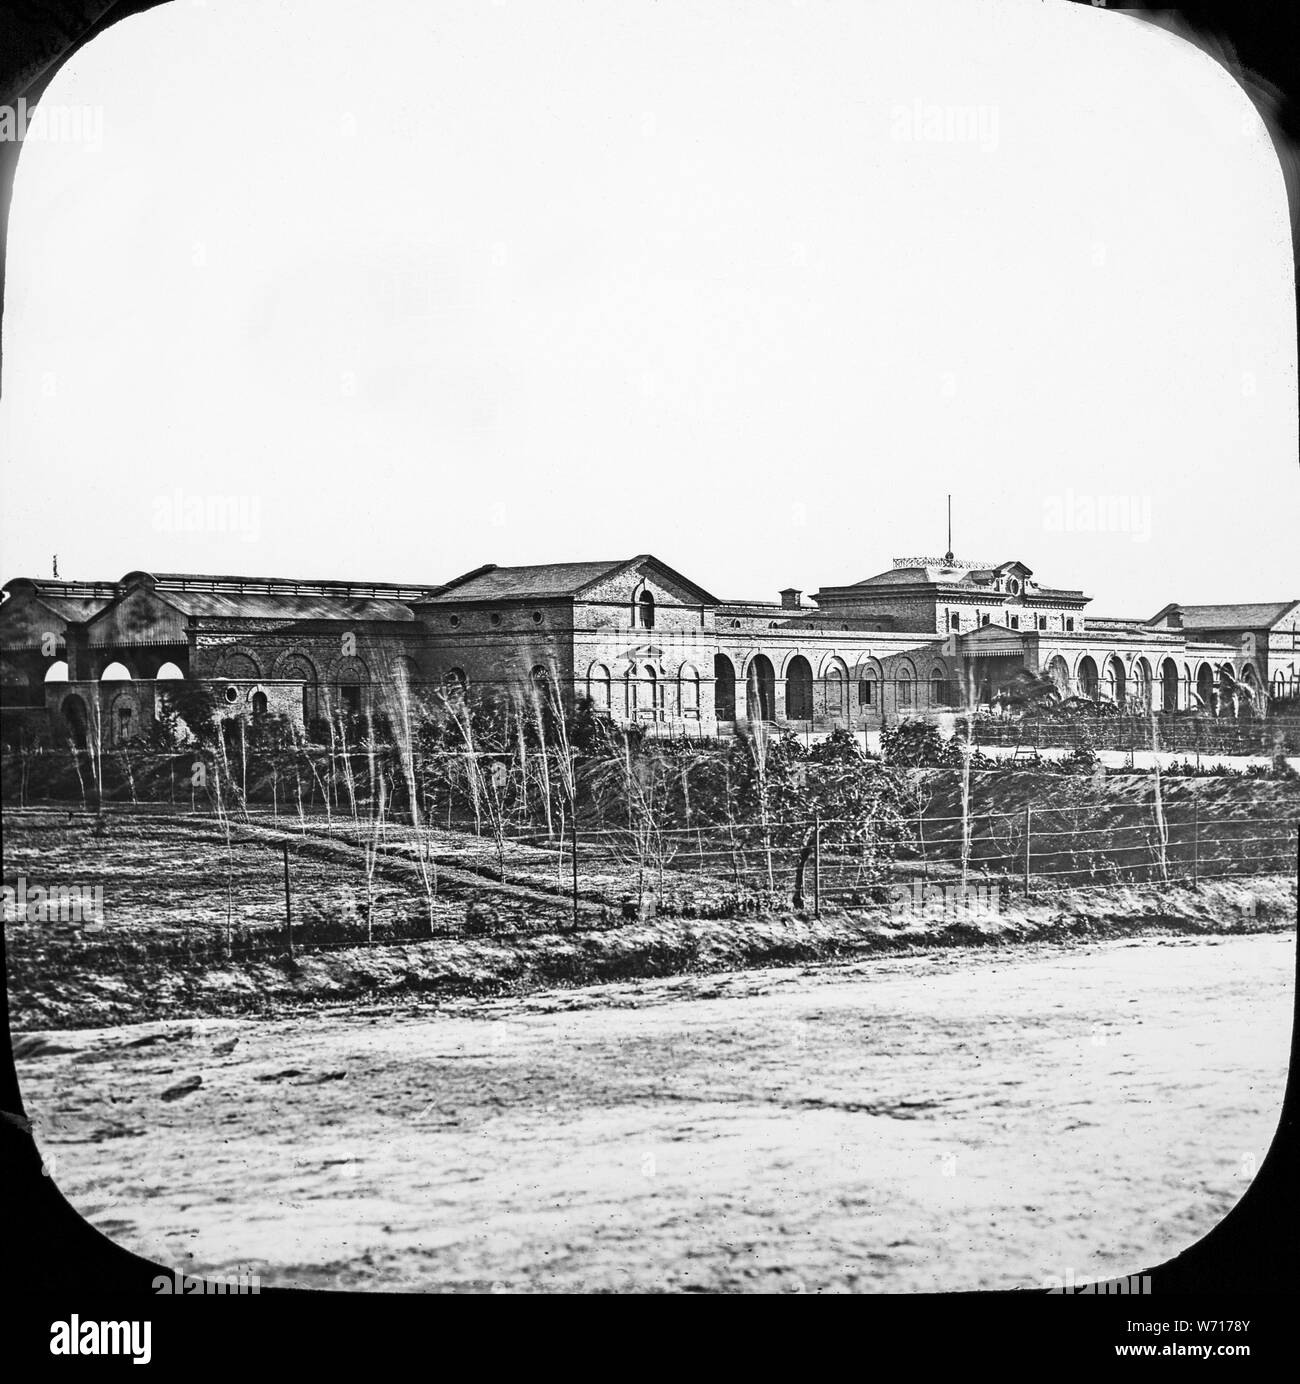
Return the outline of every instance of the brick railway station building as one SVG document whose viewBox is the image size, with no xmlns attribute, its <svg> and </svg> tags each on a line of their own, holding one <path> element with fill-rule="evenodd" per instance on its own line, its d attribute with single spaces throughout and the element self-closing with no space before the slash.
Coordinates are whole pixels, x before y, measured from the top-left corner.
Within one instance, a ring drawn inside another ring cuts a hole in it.
<svg viewBox="0 0 1300 1384">
<path fill-rule="evenodd" d="M 723 736 L 754 717 L 802 731 L 873 730 L 897 719 L 992 703 L 1025 672 L 1052 679 L 1064 694 L 1165 711 L 1241 714 L 1300 694 L 1300 600 L 1217 606 L 1168 605 L 1147 620 L 1089 617 L 1083 591 L 1041 585 L 1023 562 L 977 563 L 949 555 L 896 559 L 890 569 L 851 586 L 829 586 L 809 596 L 787 588 L 776 602 L 722 600 L 654 557 L 516 567 L 485 566 L 435 586 L 131 572 L 117 581 L 89 582 L 19 578 L 6 583 L 0 611 L 0 680 L 6 741 L 16 725 L 35 722 L 80 742 L 93 721 L 109 745 L 139 736 L 156 717 L 171 679 L 208 683 L 233 717 L 280 713 L 302 726 L 337 711 L 384 713 L 400 688 L 506 690 L 550 678 L 566 697 L 587 696 L 618 721 L 639 721 L 660 732 Z"/>
</svg>

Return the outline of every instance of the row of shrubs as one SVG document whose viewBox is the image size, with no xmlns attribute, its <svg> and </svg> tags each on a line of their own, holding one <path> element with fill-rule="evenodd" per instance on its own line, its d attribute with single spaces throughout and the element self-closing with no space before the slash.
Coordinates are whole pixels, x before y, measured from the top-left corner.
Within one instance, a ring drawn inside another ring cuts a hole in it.
<svg viewBox="0 0 1300 1384">
<path fill-rule="evenodd" d="M 961 735 L 945 738 L 934 723 L 920 721 L 905 721 L 881 732 L 882 756 L 886 764 L 908 768 L 961 768 L 965 762 L 964 739 Z M 1048 773 L 1093 775 L 1103 771 L 1096 745 L 1084 733 L 1067 755 L 1057 758 L 1042 757 L 1035 748 L 1014 759 L 988 756 L 976 746 L 969 751 L 971 770 L 1010 773 L 1031 770 Z M 1161 769 L 1164 775 L 1182 777 L 1228 777 L 1289 780 L 1300 778 L 1279 750 L 1268 765 L 1250 765 L 1240 768 L 1181 759 Z"/>
<path fill-rule="evenodd" d="M 1154 730 L 1151 718 L 1112 710 L 1109 716 L 1056 715 L 1036 714 L 1014 719 L 973 719 L 969 733 L 977 743 L 1002 746 L 1020 743 L 1057 747 L 1083 743 L 1111 750 L 1151 749 L 1153 741 L 1166 751 L 1230 754 L 1300 753 L 1300 722 L 1295 718 L 1219 717 L 1183 712 L 1157 714 Z M 959 722 L 958 734 L 967 734 L 965 719 Z"/>
</svg>

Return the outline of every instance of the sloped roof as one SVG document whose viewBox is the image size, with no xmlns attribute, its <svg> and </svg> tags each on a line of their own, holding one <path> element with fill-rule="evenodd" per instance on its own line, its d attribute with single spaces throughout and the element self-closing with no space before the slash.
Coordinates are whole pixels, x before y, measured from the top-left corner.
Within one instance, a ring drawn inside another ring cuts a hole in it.
<svg viewBox="0 0 1300 1384">
<path fill-rule="evenodd" d="M 68 622 L 79 622 L 89 618 L 113 599 L 112 595 L 93 596 L 68 596 L 39 593 L 32 598 Z"/>
<path fill-rule="evenodd" d="M 1023 643 L 1035 631 L 1014 629 L 999 622 L 989 621 L 967 631 L 954 631 L 960 644 L 993 640 L 1008 636 Z M 942 638 L 936 634 L 936 638 Z"/>
<path fill-rule="evenodd" d="M 1297 600 L 1277 602 L 1225 604 L 1219 605 L 1188 605 L 1172 604 L 1165 607 L 1153 617 L 1149 623 L 1154 623 L 1174 612 L 1181 614 L 1184 629 L 1217 629 L 1270 627 L 1300 604 Z"/>
<path fill-rule="evenodd" d="M 66 621 L 80 621 L 87 618 L 117 596 L 120 587 L 114 582 L 82 582 L 58 579 L 15 578 L 4 585 L 5 604 L 21 596 L 33 599 Z"/>
<path fill-rule="evenodd" d="M 157 590 L 158 597 L 184 614 L 204 618 L 223 618 L 285 620 L 310 620 L 314 619 L 367 621 L 371 620 L 410 621 L 415 617 L 409 605 L 395 599 L 377 598 L 363 595 L 295 594 L 283 591 L 209 592 L 186 590 L 160 586 Z"/>
<path fill-rule="evenodd" d="M 950 564 L 929 560 L 907 565 L 896 562 L 892 568 L 844 588 L 828 587 L 831 592 L 906 585 L 925 585 L 939 587 L 963 587 L 983 594 L 983 589 L 991 586 L 999 572 L 1018 571 L 1029 577 L 1032 571 L 1018 560 L 1009 560 L 993 566 L 981 566 L 955 561 Z M 1035 586 L 1024 593 L 1026 599 L 1079 599 L 1084 596 L 1081 590 Z"/>
<path fill-rule="evenodd" d="M 216 619 L 411 621 L 414 617 L 408 603 L 426 596 L 429 588 L 393 583 L 174 573 L 128 573 L 119 584 L 123 591 L 151 587 L 162 601 L 188 616 Z"/>
<path fill-rule="evenodd" d="M 182 614 L 208 618 L 283 619 L 413 620 L 408 602 L 425 596 L 429 588 L 382 583 L 273 578 L 132 572 L 115 582 L 82 582 L 21 578 L 6 583 L 6 604 L 20 596 L 35 601 L 69 621 L 91 621 L 107 612 L 133 591 L 153 589 L 160 601 Z"/>
<path fill-rule="evenodd" d="M 957 584 L 970 579 L 970 569 L 941 566 L 925 565 L 919 566 L 896 567 L 853 584 L 854 587 L 923 584 Z"/>
<path fill-rule="evenodd" d="M 452 580 L 425 598 L 431 603 L 520 599 L 570 598 L 578 596 L 587 588 L 637 563 L 648 562 L 680 584 L 692 590 L 707 604 L 718 604 L 714 597 L 650 554 L 642 554 L 635 557 L 613 560 L 504 567 L 488 564 Z"/>
<path fill-rule="evenodd" d="M 181 573 L 152 573 L 135 571 L 125 575 L 117 585 L 121 589 L 140 584 L 151 584 L 168 589 L 220 591 L 255 591 L 311 594 L 376 596 L 398 599 L 416 599 L 439 587 L 439 583 L 421 584 L 383 582 L 368 580 L 326 579 Z"/>
<path fill-rule="evenodd" d="M 534 597 L 554 597 L 573 596 L 584 587 L 625 567 L 630 559 L 502 567 L 490 564 L 451 580 L 428 598 L 431 602 L 470 601 Z"/>
</svg>

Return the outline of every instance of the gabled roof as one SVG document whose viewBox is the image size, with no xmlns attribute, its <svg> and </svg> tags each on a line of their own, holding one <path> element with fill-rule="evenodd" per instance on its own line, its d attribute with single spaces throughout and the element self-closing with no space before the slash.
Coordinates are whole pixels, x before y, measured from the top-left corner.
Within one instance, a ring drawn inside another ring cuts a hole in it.
<svg viewBox="0 0 1300 1384">
<path fill-rule="evenodd" d="M 1019 630 L 994 621 L 988 621 L 968 631 L 955 632 L 959 643 L 978 642 L 995 639 L 1001 636 L 1010 636 L 1022 642 L 1027 635 L 1034 634 L 1033 630 Z M 936 638 L 946 637 L 940 634 Z"/>
<path fill-rule="evenodd" d="M 990 590 L 999 574 L 1016 574 L 1026 579 L 1032 576 L 1032 570 L 1018 560 L 1010 560 L 994 565 L 985 565 L 954 559 L 950 562 L 939 559 L 898 559 L 890 569 L 846 587 L 828 587 L 823 590 L 837 595 L 867 588 L 898 587 L 928 587 L 947 590 L 961 589 L 993 600 L 999 593 Z M 1050 599 L 1072 601 L 1088 599 L 1078 590 L 1035 586 L 1022 594 L 1026 600 Z"/>
<path fill-rule="evenodd" d="M 865 587 L 924 584 L 957 584 L 968 578 L 971 569 L 929 564 L 893 568 L 853 584 L 849 589 Z"/>
<path fill-rule="evenodd" d="M 153 607 L 173 613 L 183 619 L 294 621 L 324 620 L 363 621 L 413 621 L 411 606 L 404 601 L 367 595 L 367 587 L 338 583 L 321 590 L 316 584 L 249 580 L 245 589 L 244 579 L 187 577 L 135 579 L 144 574 L 128 574 L 130 579 L 112 601 L 105 603 L 88 620 L 94 641 L 94 626 L 113 623 L 124 604 L 141 596 Z"/>
<path fill-rule="evenodd" d="M 642 554 L 629 559 L 504 567 L 489 563 L 450 581 L 427 597 L 427 603 L 479 602 L 518 599 L 576 598 L 592 586 L 636 565 L 649 564 L 691 593 L 703 604 L 716 605 L 718 599 L 650 554 Z"/>
<path fill-rule="evenodd" d="M 1270 628 L 1300 605 L 1300 600 L 1276 602 L 1227 604 L 1219 605 L 1185 605 L 1170 602 L 1146 623 L 1156 624 L 1175 614 L 1181 615 L 1183 630 L 1207 629 L 1211 630 L 1232 629 Z"/>
<path fill-rule="evenodd" d="M 627 565 L 628 559 L 504 567 L 493 564 L 482 566 L 451 580 L 429 596 L 429 602 L 478 601 L 536 597 L 572 597 L 585 587 L 620 570 Z"/>
<path fill-rule="evenodd" d="M 1026 637 L 1033 632 L 1016 630 L 1000 624 L 988 623 L 966 632 L 955 634 L 957 648 L 962 651 L 975 647 L 989 646 L 1010 651 L 1019 651 L 1026 647 Z"/>
<path fill-rule="evenodd" d="M 20 598 L 33 601 L 69 622 L 97 622 L 128 596 L 141 590 L 152 592 L 156 600 L 181 615 L 214 618 L 285 620 L 413 620 L 408 603 L 424 597 L 430 588 L 384 583 L 177 573 L 130 572 L 117 582 L 76 582 L 18 577 L 5 585 L 6 606 Z"/>
<path fill-rule="evenodd" d="M 424 597 L 429 588 L 391 583 L 220 575 L 132 572 L 123 577 L 121 585 L 125 590 L 151 589 L 157 597 L 187 616 L 214 619 L 409 621 L 414 619 L 409 603 Z"/>
<path fill-rule="evenodd" d="M 5 604 L 20 597 L 35 601 L 54 614 L 66 621 L 81 621 L 101 609 L 119 593 L 118 584 L 110 582 L 81 582 L 57 579 L 15 578 L 4 585 Z"/>
</svg>

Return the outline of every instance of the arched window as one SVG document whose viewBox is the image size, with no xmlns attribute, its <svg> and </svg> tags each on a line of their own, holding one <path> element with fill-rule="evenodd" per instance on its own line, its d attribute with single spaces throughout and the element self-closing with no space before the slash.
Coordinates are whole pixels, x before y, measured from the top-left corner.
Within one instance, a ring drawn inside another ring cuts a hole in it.
<svg viewBox="0 0 1300 1384">
<path fill-rule="evenodd" d="M 100 681 L 110 681 L 131 680 L 132 675 L 125 665 L 120 662 L 115 661 L 108 664 L 101 674 Z"/>
<path fill-rule="evenodd" d="M 1245 664 L 1241 669 L 1241 674 L 1238 687 L 1242 697 L 1243 708 L 1260 710 L 1263 699 L 1261 695 L 1262 690 L 1253 665 Z"/>
<path fill-rule="evenodd" d="M 700 677 L 693 665 L 688 663 L 681 666 L 678 677 L 678 713 L 684 718 L 695 719 L 699 718 L 700 692 Z"/>
<path fill-rule="evenodd" d="M 370 682 L 369 666 L 358 656 L 347 656 L 339 659 L 333 670 L 338 708 L 346 715 L 352 717 L 362 715 L 365 710 L 366 697 L 365 690 Z"/>
<path fill-rule="evenodd" d="M 1080 660 L 1077 671 L 1077 682 L 1080 695 L 1085 698 L 1096 700 L 1098 693 L 1098 674 L 1095 662 L 1090 656 L 1086 655 Z"/>
<path fill-rule="evenodd" d="M 1214 673 L 1209 663 L 1202 663 L 1197 671 L 1196 692 L 1202 710 L 1214 711 L 1215 701 Z"/>
<path fill-rule="evenodd" d="M 229 679 L 256 679 L 261 675 L 256 661 L 249 655 L 238 651 L 222 655 L 217 666 L 217 676 Z"/>
<path fill-rule="evenodd" d="M 663 708 L 662 698 L 663 692 L 656 669 L 647 664 L 644 669 L 645 699 L 646 707 L 651 713 L 654 719 L 658 719 Z"/>
<path fill-rule="evenodd" d="M 65 697 L 60 709 L 69 729 L 74 746 L 79 749 L 85 748 L 87 744 L 89 719 L 86 702 L 77 693 Z"/>
<path fill-rule="evenodd" d="M 419 683 L 419 669 L 415 659 L 408 655 L 398 655 L 390 662 L 390 673 L 395 688 L 401 693 L 409 694 Z"/>
<path fill-rule="evenodd" d="M 555 684 L 549 669 L 543 665 L 535 665 L 530 671 L 529 680 L 532 694 L 536 707 L 544 709 L 554 707 L 557 701 Z"/>
<path fill-rule="evenodd" d="M 637 609 L 640 626 L 645 629 L 653 629 L 655 622 L 655 602 L 653 593 L 646 587 L 640 593 L 637 599 Z"/>
<path fill-rule="evenodd" d="M 113 743 L 123 743 L 130 740 L 137 732 L 137 704 L 131 691 L 123 691 L 114 696 L 108 722 L 108 733 Z"/>
<path fill-rule="evenodd" d="M 1123 663 L 1117 655 L 1112 655 L 1106 664 L 1106 671 L 1105 694 L 1118 706 L 1123 706 L 1126 700 L 1127 686 L 1127 679 Z"/>
<path fill-rule="evenodd" d="M 316 668 L 306 656 L 294 653 L 283 658 L 276 666 L 275 676 L 278 680 L 302 684 L 302 718 L 305 726 L 310 726 L 319 714 L 318 695 L 318 682 Z"/>
<path fill-rule="evenodd" d="M 1050 660 L 1046 670 L 1048 676 L 1062 697 L 1068 693 L 1069 680 L 1068 667 L 1065 661 L 1060 655 L 1056 655 Z"/>
<path fill-rule="evenodd" d="M 183 680 L 186 674 L 172 661 L 162 663 L 155 675 L 156 680 Z"/>
<path fill-rule="evenodd" d="M 945 671 L 942 667 L 937 666 L 932 669 L 930 677 L 930 702 L 932 707 L 944 707 L 949 705 L 948 686 Z"/>
<path fill-rule="evenodd" d="M 823 682 L 825 710 L 827 716 L 834 718 L 848 716 L 847 684 L 847 677 L 844 669 L 836 662 L 832 662 L 826 670 Z"/>
<path fill-rule="evenodd" d="M 873 676 L 858 680 L 858 701 L 859 707 L 870 707 L 876 705 L 876 681 Z"/>
<path fill-rule="evenodd" d="M 606 712 L 611 709 L 611 679 L 609 670 L 604 664 L 593 664 L 588 674 L 588 696 L 594 707 Z"/>
<path fill-rule="evenodd" d="M 805 656 L 797 655 L 791 659 L 787 668 L 786 691 L 786 718 L 790 720 L 813 720 L 813 680 L 811 668 Z"/>
<path fill-rule="evenodd" d="M 1224 664 L 1219 668 L 1218 683 L 1218 714 L 1236 714 L 1237 708 L 1237 695 L 1236 680 L 1230 664 Z"/>
<path fill-rule="evenodd" d="M 267 715 L 268 707 L 268 698 L 264 691 L 258 690 L 253 693 L 251 700 L 251 708 L 254 719 L 262 719 Z"/>
<path fill-rule="evenodd" d="M 1178 684 L 1179 680 L 1177 666 L 1173 658 L 1166 658 L 1161 666 L 1161 705 L 1163 711 L 1172 712 L 1178 710 Z"/>
<path fill-rule="evenodd" d="M 736 681 L 734 665 L 726 655 L 716 654 L 714 661 L 714 694 L 716 719 L 723 721 L 731 721 L 735 719 L 736 709 Z"/>
<path fill-rule="evenodd" d="M 60 660 L 52 664 L 46 672 L 44 679 L 45 683 L 67 682 L 69 678 L 68 662 Z"/>
<path fill-rule="evenodd" d="M 751 662 L 746 682 L 748 720 L 773 721 L 775 714 L 775 672 L 770 660 L 764 654 L 757 654 Z"/>
<path fill-rule="evenodd" d="M 896 702 L 898 707 L 909 709 L 913 706 L 913 682 L 911 669 L 905 666 L 899 666 L 896 677 Z"/>
</svg>

